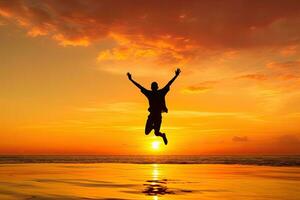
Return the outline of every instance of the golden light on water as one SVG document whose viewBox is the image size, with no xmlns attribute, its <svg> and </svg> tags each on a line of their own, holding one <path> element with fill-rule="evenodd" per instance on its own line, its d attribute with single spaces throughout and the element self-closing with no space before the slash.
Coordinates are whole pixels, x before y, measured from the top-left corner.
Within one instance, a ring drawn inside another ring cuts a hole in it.
<svg viewBox="0 0 300 200">
<path fill-rule="evenodd" d="M 159 171 L 157 167 L 157 165 L 154 165 L 152 172 L 152 178 L 155 180 L 157 180 L 159 175 Z"/>
</svg>

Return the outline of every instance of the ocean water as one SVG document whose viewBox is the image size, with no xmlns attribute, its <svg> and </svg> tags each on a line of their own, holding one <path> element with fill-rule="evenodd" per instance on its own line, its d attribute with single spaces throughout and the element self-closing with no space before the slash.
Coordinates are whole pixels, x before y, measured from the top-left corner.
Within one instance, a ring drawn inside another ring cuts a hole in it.
<svg viewBox="0 0 300 200">
<path fill-rule="evenodd" d="M 300 155 L 292 156 L 176 156 L 172 155 L 162 156 L 164 155 L 146 156 L 139 155 L 133 156 L 71 156 L 44 156 L 0 156 L 0 164 L 19 163 L 121 163 L 144 164 L 154 164 L 152 163 L 161 164 L 228 164 L 251 165 L 276 166 L 300 166 Z"/>
<path fill-rule="evenodd" d="M 138 200 L 142 199 L 151 200 L 173 200 L 192 199 L 213 200 L 217 199 L 260 200 L 300 200 L 300 156 L 0 156 L 0 200 Z"/>
<path fill-rule="evenodd" d="M 117 163 L 24 163 L 20 164 L 0 164 L 0 199 L 3 200 L 186 200 L 259 200 L 300 200 L 300 167 L 274 166 L 241 165 L 217 164 L 139 164 Z"/>
</svg>

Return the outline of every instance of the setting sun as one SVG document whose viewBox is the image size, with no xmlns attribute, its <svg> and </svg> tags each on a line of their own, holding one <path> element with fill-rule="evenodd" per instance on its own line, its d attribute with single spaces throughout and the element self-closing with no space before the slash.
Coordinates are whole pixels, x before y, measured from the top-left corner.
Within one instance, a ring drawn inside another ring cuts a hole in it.
<svg viewBox="0 0 300 200">
<path fill-rule="evenodd" d="M 153 142 L 152 143 L 152 149 L 157 150 L 160 148 L 160 142 L 156 141 L 155 141 Z"/>
</svg>

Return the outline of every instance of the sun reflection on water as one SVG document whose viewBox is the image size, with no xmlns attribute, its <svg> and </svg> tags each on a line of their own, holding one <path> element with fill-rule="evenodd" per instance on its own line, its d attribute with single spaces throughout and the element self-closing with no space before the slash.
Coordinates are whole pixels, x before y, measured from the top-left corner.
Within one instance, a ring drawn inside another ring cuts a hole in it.
<svg viewBox="0 0 300 200">
<path fill-rule="evenodd" d="M 159 174 L 158 165 L 157 164 L 153 164 L 152 177 L 153 180 L 158 180 Z"/>
<path fill-rule="evenodd" d="M 154 164 L 152 165 L 153 167 L 151 173 L 151 178 L 150 180 L 146 180 L 146 183 L 144 184 L 145 188 L 143 191 L 143 193 L 149 196 L 153 196 L 153 200 L 158 200 L 160 195 L 161 196 L 167 194 L 173 194 L 171 190 L 170 192 L 167 186 L 167 179 L 162 178 L 161 176 L 161 172 L 158 164 Z"/>
</svg>

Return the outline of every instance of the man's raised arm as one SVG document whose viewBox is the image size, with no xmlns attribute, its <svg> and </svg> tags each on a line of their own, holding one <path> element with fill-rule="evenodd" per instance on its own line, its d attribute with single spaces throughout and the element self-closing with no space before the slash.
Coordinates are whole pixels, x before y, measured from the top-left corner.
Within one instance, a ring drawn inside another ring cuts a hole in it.
<svg viewBox="0 0 300 200">
<path fill-rule="evenodd" d="M 171 85 L 181 72 L 181 71 L 178 67 L 175 72 L 175 76 L 169 81 L 165 87 L 170 87 Z"/>
<path fill-rule="evenodd" d="M 133 83 L 135 84 L 133 85 L 136 85 L 139 89 L 143 90 L 141 89 L 146 89 L 143 87 L 135 81 L 133 80 L 131 75 L 128 71 L 127 75 L 129 80 Z"/>
</svg>

